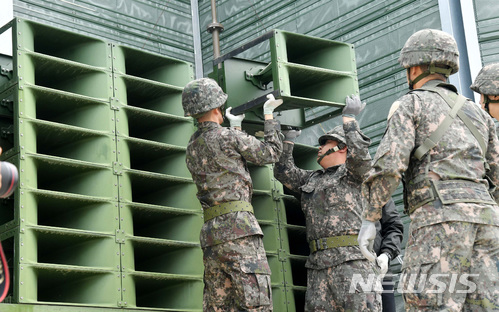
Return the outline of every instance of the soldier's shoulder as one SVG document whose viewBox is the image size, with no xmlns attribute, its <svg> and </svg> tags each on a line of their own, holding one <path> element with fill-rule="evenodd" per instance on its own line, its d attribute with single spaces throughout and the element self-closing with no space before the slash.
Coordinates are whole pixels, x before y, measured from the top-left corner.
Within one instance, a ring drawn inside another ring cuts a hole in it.
<svg viewBox="0 0 499 312">
<path fill-rule="evenodd" d="M 388 121 L 398 109 L 405 106 L 412 107 L 418 97 L 418 95 L 411 92 L 403 95 L 393 102 L 392 106 L 391 106 L 387 117 Z"/>
</svg>

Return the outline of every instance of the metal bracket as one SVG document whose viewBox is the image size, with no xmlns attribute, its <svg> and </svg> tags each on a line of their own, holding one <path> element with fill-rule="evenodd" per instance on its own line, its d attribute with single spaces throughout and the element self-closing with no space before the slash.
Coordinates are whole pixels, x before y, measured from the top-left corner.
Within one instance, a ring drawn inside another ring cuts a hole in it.
<svg viewBox="0 0 499 312">
<path fill-rule="evenodd" d="M 124 230 L 116 229 L 116 233 L 115 238 L 116 243 L 123 244 L 125 244 L 125 235 L 126 237 Z"/>
<path fill-rule="evenodd" d="M 273 188 L 272 191 L 272 198 L 274 201 L 278 201 L 284 196 L 281 193 L 279 189 L 277 189 Z"/>
<path fill-rule="evenodd" d="M 286 251 L 286 250 L 283 249 L 279 249 L 278 252 L 278 260 L 282 262 L 286 262 L 288 258 Z"/>
<path fill-rule="evenodd" d="M 10 80 L 12 79 L 13 75 L 13 70 L 5 67 L 2 67 L 0 64 L 0 75 L 5 76 Z"/>
<path fill-rule="evenodd" d="M 122 163 L 114 162 L 113 163 L 113 174 L 116 175 L 120 176 L 122 175 L 123 167 Z"/>
<path fill-rule="evenodd" d="M 267 85 L 271 82 L 272 82 L 272 67 L 270 62 L 266 67 L 262 68 L 249 68 L 251 69 L 245 71 L 245 79 L 252 82 L 255 86 L 259 88 L 259 89 L 266 90 L 268 89 Z"/>
<path fill-rule="evenodd" d="M 11 125 L 7 127 L 2 127 L 1 130 L 1 137 L 6 138 L 8 139 L 10 135 L 14 134 L 13 125 Z"/>
<path fill-rule="evenodd" d="M 114 97 L 110 97 L 110 106 L 111 110 L 117 111 L 121 110 L 120 109 L 118 105 L 114 105 L 113 103 L 119 103 L 118 99 Z"/>
<path fill-rule="evenodd" d="M 3 99 L 0 104 L 1 106 L 6 107 L 9 111 L 13 112 L 14 101 L 6 99 Z"/>
<path fill-rule="evenodd" d="M 255 99 L 233 108 L 231 112 L 232 114 L 237 115 L 244 113 L 256 107 L 263 106 L 264 103 L 267 99 L 266 94 Z M 280 90 L 275 90 L 271 92 L 274 96 L 276 98 L 280 98 Z"/>
<path fill-rule="evenodd" d="M 117 304 L 118 307 L 126 307 L 127 306 L 127 302 L 125 301 L 119 301 Z"/>
</svg>

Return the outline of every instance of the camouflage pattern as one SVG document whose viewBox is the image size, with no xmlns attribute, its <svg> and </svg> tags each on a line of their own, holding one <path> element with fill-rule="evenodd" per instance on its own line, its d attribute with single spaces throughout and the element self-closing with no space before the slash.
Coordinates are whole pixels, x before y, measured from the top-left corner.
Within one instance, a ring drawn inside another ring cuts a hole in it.
<svg viewBox="0 0 499 312">
<path fill-rule="evenodd" d="M 411 228 L 411 233 L 407 244 L 398 291 L 403 293 L 406 311 L 499 311 L 499 276 L 498 272 L 499 256 L 499 227 L 465 222 L 445 222 L 416 229 Z"/>
<path fill-rule="evenodd" d="M 262 231 L 253 213 L 244 211 L 225 214 L 205 222 L 201 229 L 200 240 L 204 252 L 205 274 L 205 293 L 204 298 L 208 307 L 206 311 L 233 311 L 235 303 L 242 306 L 254 306 L 247 311 L 271 311 L 269 270 L 264 249 L 261 243 Z M 247 160 L 259 166 L 277 161 L 282 151 L 282 146 L 279 121 L 271 119 L 264 122 L 264 142 L 237 129 L 221 127 L 218 123 L 209 121 L 200 123 L 197 130 L 192 136 L 188 144 L 186 155 L 186 163 L 198 190 L 197 196 L 203 209 L 229 201 L 242 201 L 251 202 L 253 190 Z M 227 296 L 222 296 L 227 290 L 227 285 L 236 285 Z M 218 309 L 213 308 L 213 299 L 222 308 Z M 259 308 L 255 306 L 258 302 L 263 307 Z M 263 293 L 269 293 L 265 300 Z"/>
<path fill-rule="evenodd" d="M 413 155 L 413 151 L 433 132 L 444 119 L 450 108 L 437 93 L 421 90 L 414 90 L 395 101 L 392 107 L 386 130 L 373 161 L 373 171 L 365 181 L 364 194 L 369 202 L 362 215 L 368 221 L 378 221 L 381 216 L 381 208 L 389 199 L 399 184 L 403 173 L 405 177 L 406 211 L 410 211 L 426 198 L 431 198 L 434 191 L 429 179 L 436 179 L 441 181 L 456 180 L 471 181 L 489 188 L 492 196 L 497 203 L 499 199 L 499 189 L 492 187 L 499 184 L 499 143 L 496 133 L 494 122 L 488 114 L 470 100 L 466 101 L 461 109 L 472 121 L 487 144 L 487 150 L 483 154 L 478 142 L 459 117 L 455 119 L 436 146 L 428 152 L 427 156 L 419 160 Z M 495 204 L 474 203 L 466 202 L 442 204 L 439 199 L 423 204 L 410 215 L 411 220 L 410 233 L 412 248 L 425 248 L 423 244 L 440 242 L 450 246 L 446 249 L 461 248 L 457 245 L 466 243 L 481 249 L 482 242 L 468 232 L 447 230 L 432 238 L 417 238 L 419 229 L 426 228 L 431 232 L 437 223 L 444 227 L 446 222 L 467 222 L 488 231 L 499 226 L 499 206 Z M 451 260 L 451 253 L 437 253 L 435 249 L 420 252 L 405 252 L 404 267 L 418 269 L 417 263 L 427 258 L 433 259 L 442 265 L 433 268 L 434 272 L 448 267 L 444 264 Z M 496 266 L 498 262 L 497 248 L 488 254 L 483 250 L 474 250 L 474 256 L 480 255 L 474 264 L 475 272 L 481 272 L 481 277 L 489 271 L 491 265 Z M 422 306 L 426 305 L 427 298 L 407 296 L 408 305 Z M 451 85 L 441 83 L 438 87 L 450 97 L 455 96 L 456 89 Z M 450 300 L 439 304 L 451 306 L 429 309 L 424 311 L 454 311 L 454 303 Z M 467 235 L 468 241 L 462 236 L 454 241 L 454 235 Z M 488 257 L 496 258 L 491 262 L 485 262 Z M 484 159 L 491 168 L 486 171 Z M 479 290 L 467 297 L 478 296 Z M 435 81 L 429 81 L 427 85 L 436 85 Z M 461 194 L 470 190 L 462 189 Z"/>
<path fill-rule="evenodd" d="M 214 246 L 203 248 L 205 272 L 204 277 L 205 285 L 203 297 L 203 311 L 272 311 L 273 308 L 272 301 L 270 275 L 271 273 L 265 254 L 263 243 L 261 237 L 255 235 L 253 236 L 245 237 Z"/>
<path fill-rule="evenodd" d="M 319 137 L 318 141 L 319 145 L 323 145 L 325 144 L 327 140 L 331 140 L 339 142 L 346 144 L 345 135 L 342 124 L 341 126 L 337 126 L 331 130 L 324 134 Z"/>
<path fill-rule="evenodd" d="M 448 66 L 452 69 L 451 74 L 456 73 L 459 69 L 459 53 L 455 39 L 450 35 L 442 31 L 433 29 L 423 29 L 413 34 L 406 42 L 402 49 L 398 60 L 401 66 L 405 68 L 422 65 L 432 65 L 430 64 Z"/>
<path fill-rule="evenodd" d="M 428 179 L 424 179 L 426 168 L 441 180 L 464 180 L 483 184 L 489 189 L 489 181 L 494 185 L 499 185 L 499 144 L 493 119 L 470 100 L 464 104 L 462 110 L 472 121 L 488 145 L 485 158 L 491 170 L 486 171 L 482 152 L 478 142 L 459 117 L 455 119 L 438 144 L 428 154 L 431 158 L 425 157 L 419 161 L 413 154 L 413 150 L 422 144 L 425 139 L 436 129 L 450 109 L 441 97 L 434 92 L 415 90 L 395 101 L 393 105 L 397 107 L 388 121 L 387 128 L 373 161 L 373 172 L 365 182 L 365 195 L 371 204 L 364 210 L 363 217 L 370 221 L 378 221 L 381 217 L 381 207 L 389 200 L 399 183 L 404 172 L 406 179 L 405 192 L 407 196 L 406 211 L 410 211 L 414 205 L 431 196 L 433 188 Z M 447 221 L 464 221 L 484 224 L 499 225 L 499 208 L 495 205 L 464 203 L 445 204 L 441 209 L 436 209 L 431 205 L 421 207 L 411 214 L 412 222 L 419 227 Z M 441 90 L 450 97 L 456 92 L 452 85 L 441 84 Z M 491 194 L 497 203 L 499 197 L 499 188 L 493 188 Z"/>
<path fill-rule="evenodd" d="M 284 150 L 279 162 L 275 164 L 274 176 L 289 189 L 301 195 L 301 206 L 306 218 L 307 241 L 333 236 L 348 235 L 357 235 L 361 226 L 360 215 L 365 202 L 362 198 L 360 188 L 363 180 L 371 168 L 371 159 L 368 149 L 371 140 L 361 132 L 356 121 L 352 120 L 343 125 L 344 136 L 347 147 L 347 158 L 345 163 L 325 169 L 317 170 L 304 170 L 296 167 L 292 156 L 293 144 L 284 143 Z M 324 270 L 330 268 L 338 273 L 335 278 L 342 279 L 352 278 L 344 271 L 335 268 L 343 264 L 347 266 L 357 260 L 367 263 L 358 246 L 346 246 L 316 251 L 308 257 L 306 264 L 309 276 L 317 274 L 316 270 Z M 319 278 L 316 285 L 315 278 L 310 279 L 307 288 L 307 299 L 319 298 L 323 301 L 332 302 L 338 299 L 332 299 L 330 290 L 326 294 L 321 291 L 326 289 Z M 334 303 L 346 307 L 348 298 L 338 295 L 336 298 L 342 298 L 342 302 Z M 327 309 L 323 311 L 337 311 Z"/>
<path fill-rule="evenodd" d="M 242 201 L 251 202 L 252 194 L 252 181 L 247 166 L 247 161 L 260 165 L 272 163 L 278 160 L 282 150 L 282 144 L 280 136 L 280 125 L 278 120 L 265 120 L 264 129 L 264 142 L 254 137 L 236 129 L 223 127 L 214 122 L 203 122 L 198 125 L 198 129 L 192 136 L 188 144 L 186 160 L 187 166 L 198 189 L 197 196 L 202 205 L 203 209 L 229 201 Z M 262 233 L 254 215 L 249 212 L 238 212 L 219 216 L 205 223 L 201 232 L 201 243 L 203 247 L 217 244 L 245 236 Z"/>
<path fill-rule="evenodd" d="M 474 91 L 486 95 L 492 95 L 496 96 L 499 95 L 499 63 L 493 63 L 495 64 L 490 64 L 483 67 L 480 71 L 472 85 L 469 87 Z"/>
<path fill-rule="evenodd" d="M 375 278 L 376 275 L 371 262 L 363 260 L 356 260 L 343 263 L 336 266 L 320 270 L 308 270 L 307 279 L 307 288 L 305 302 L 305 311 L 318 312 L 318 311 L 327 312 L 335 311 L 340 312 L 352 311 L 359 312 L 364 312 L 381 311 L 381 294 L 380 296 L 381 284 L 379 278 Z M 352 281 L 354 275 L 360 275 L 364 277 L 363 282 L 369 284 L 369 276 L 374 277 L 370 281 L 369 289 L 364 290 L 358 283 Z"/>
<path fill-rule="evenodd" d="M 184 116 L 197 118 L 201 116 L 212 109 L 220 107 L 224 105 L 228 97 L 219 86 L 216 81 L 210 78 L 202 78 L 190 82 L 185 86 L 182 95 L 182 104 L 184 111 Z"/>
</svg>

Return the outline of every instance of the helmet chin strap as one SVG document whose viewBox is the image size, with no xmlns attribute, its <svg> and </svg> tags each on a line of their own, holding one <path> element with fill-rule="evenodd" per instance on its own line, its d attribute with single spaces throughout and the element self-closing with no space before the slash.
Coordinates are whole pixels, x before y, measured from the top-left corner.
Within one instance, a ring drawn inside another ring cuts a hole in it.
<svg viewBox="0 0 499 312">
<path fill-rule="evenodd" d="M 321 161 L 327 156 L 344 148 L 345 146 L 345 144 L 341 143 L 339 145 L 335 146 L 327 151 L 321 156 L 320 156 L 318 160 L 317 158 L 317 162 L 320 166 Z"/>
<path fill-rule="evenodd" d="M 499 100 L 492 100 L 487 96 L 489 95 L 484 95 L 484 108 L 487 113 L 489 113 L 490 117 L 491 116 L 493 115 L 490 115 L 489 107 L 489 103 L 499 103 Z"/>
<path fill-rule="evenodd" d="M 444 75 L 445 77 L 449 77 L 453 69 L 449 68 L 444 68 L 435 66 L 435 64 L 429 64 L 428 69 L 412 80 L 408 79 L 409 81 L 409 90 L 413 90 L 415 84 L 424 78 L 432 74 L 437 73 Z M 407 76 L 410 77 L 410 68 L 407 68 Z"/>
</svg>

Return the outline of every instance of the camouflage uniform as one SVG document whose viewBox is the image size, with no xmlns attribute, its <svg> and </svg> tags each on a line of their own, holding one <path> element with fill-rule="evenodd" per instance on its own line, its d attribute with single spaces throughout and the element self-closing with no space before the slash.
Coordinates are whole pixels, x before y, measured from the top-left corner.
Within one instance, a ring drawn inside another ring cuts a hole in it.
<svg viewBox="0 0 499 312">
<path fill-rule="evenodd" d="M 262 241 L 263 234 L 253 212 L 239 211 L 220 215 L 204 223 L 200 235 L 201 246 L 204 254 L 203 258 L 205 267 L 204 278 L 205 285 L 203 299 L 204 311 L 272 311 L 270 271 Z M 192 136 L 188 144 L 186 162 L 198 190 L 197 196 L 204 210 L 222 203 L 237 201 L 250 203 L 252 196 L 252 182 L 247 166 L 247 160 L 259 166 L 277 161 L 282 151 L 282 144 L 279 134 L 280 124 L 275 120 L 266 120 L 264 126 L 265 142 L 236 129 L 223 127 L 216 123 L 210 121 L 199 123 L 198 129 Z M 201 101 L 208 91 L 196 92 L 193 101 Z M 184 100 L 189 104 L 189 97 Z"/>
<path fill-rule="evenodd" d="M 498 267 L 499 263 L 499 208 L 496 203 L 499 198 L 499 190 L 494 187 L 499 184 L 499 142 L 497 138 L 493 120 L 471 100 L 466 100 L 461 110 L 471 120 L 486 144 L 486 151 L 482 151 L 479 142 L 460 118 L 455 118 L 436 146 L 419 159 L 414 151 L 438 128 L 451 109 L 438 93 L 428 90 L 432 87 L 451 99 L 457 99 L 456 88 L 439 80 L 430 80 L 421 88 L 410 92 L 397 100 L 390 111 L 387 128 L 374 159 L 373 172 L 366 181 L 365 196 L 370 201 L 362 216 L 369 221 L 377 221 L 381 216 L 381 208 L 389 199 L 403 177 L 405 208 L 411 219 L 410 233 L 406 248 L 399 289 L 403 293 L 407 311 L 480 311 L 499 311 Z M 428 38 L 434 33 L 437 38 L 435 45 L 453 46 L 448 35 L 442 35 L 440 31 L 425 30 L 423 34 Z M 399 60 L 405 68 L 418 64 L 407 65 L 408 61 L 403 54 Z M 402 51 L 411 43 L 412 36 Z"/>
<path fill-rule="evenodd" d="M 301 195 L 301 205 L 306 217 L 307 240 L 309 243 L 317 239 L 336 236 L 352 235 L 356 236 L 361 225 L 360 218 L 363 202 L 360 189 L 363 180 L 371 167 L 371 159 L 368 149 L 371 140 L 361 133 L 357 121 L 353 120 L 333 129 L 332 133 L 339 133 L 344 139 L 347 146 L 347 158 L 346 163 L 319 170 L 304 170 L 296 167 L 292 155 L 293 145 L 284 141 L 284 151 L 279 161 L 275 166 L 274 176 L 292 191 Z M 353 274 L 360 274 L 366 280 L 369 274 L 374 274 L 372 264 L 362 256 L 358 246 L 345 246 L 321 250 L 311 253 L 306 263 L 307 271 L 307 286 L 305 311 L 381 311 L 381 299 L 379 293 L 371 292 L 364 292 L 360 289 L 353 293 L 349 292 L 352 280 Z M 381 289 L 380 281 L 376 280 L 375 285 L 377 290 Z M 340 141 L 333 136 L 333 140 Z"/>
</svg>

